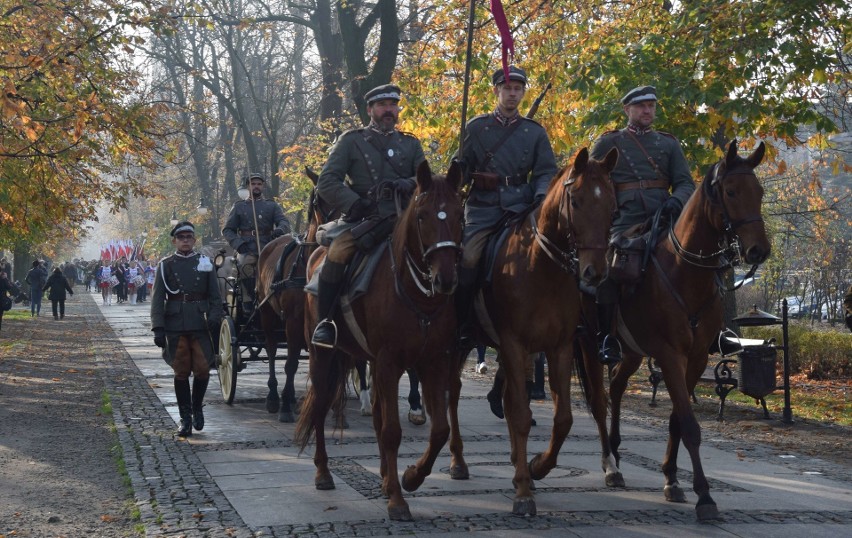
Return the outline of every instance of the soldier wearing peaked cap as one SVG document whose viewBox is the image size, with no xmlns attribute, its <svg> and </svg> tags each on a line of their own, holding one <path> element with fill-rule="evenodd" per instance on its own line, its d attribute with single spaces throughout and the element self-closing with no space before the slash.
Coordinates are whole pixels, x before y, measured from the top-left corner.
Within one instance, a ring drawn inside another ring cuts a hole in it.
<svg viewBox="0 0 852 538">
<path fill-rule="evenodd" d="M 211 260 L 195 251 L 195 231 L 192 223 L 184 221 L 178 223 L 170 232 L 176 251 L 161 261 L 157 268 L 151 301 L 151 319 L 155 345 L 163 349 L 163 359 L 174 369 L 174 384 L 180 417 L 179 437 L 186 437 L 192 435 L 192 429 L 202 430 L 204 426 L 203 401 L 209 380 L 210 369 L 215 363 L 210 332 L 211 328 L 217 332 L 223 316 L 223 312 L 216 272 Z M 190 373 L 193 377 L 192 389 L 189 382 Z"/>
<path fill-rule="evenodd" d="M 252 311 L 256 285 L 255 274 L 259 252 L 273 239 L 291 232 L 291 226 L 278 203 L 263 196 L 265 180 L 261 174 L 251 174 L 243 179 L 243 186 L 249 190 L 248 198 L 235 202 L 223 228 L 222 233 L 229 245 L 237 251 L 237 262 L 241 285 L 242 300 L 247 311 Z"/>
<path fill-rule="evenodd" d="M 695 189 L 695 184 L 678 140 L 670 134 L 653 130 L 652 126 L 656 113 L 657 96 L 655 86 L 640 86 L 626 93 L 621 101 L 629 124 L 624 129 L 608 132 L 601 136 L 591 150 L 591 158 L 602 159 L 612 147 L 618 147 L 619 157 L 616 167 L 609 175 L 615 186 L 618 205 L 618 216 L 612 224 L 612 235 L 620 234 L 630 227 L 652 218 L 658 209 L 662 206 L 662 217 L 671 224 L 677 219 L 684 205 Z M 607 278 L 599 284 L 597 292 L 599 359 L 606 364 L 614 364 L 621 360 L 620 347 L 617 341 L 610 337 L 618 296 L 618 286 Z"/>
<path fill-rule="evenodd" d="M 410 195 L 416 187 L 416 169 L 425 159 L 421 143 L 415 136 L 396 130 L 399 115 L 400 87 L 387 83 L 368 91 L 364 96 L 370 121 L 366 127 L 345 132 L 338 139 L 333 147 L 318 179 L 317 187 L 318 195 L 344 215 L 338 221 L 322 227 L 326 239 L 333 237 L 319 277 L 318 313 L 320 322 L 313 333 L 312 342 L 315 346 L 333 348 L 336 344 L 336 328 L 331 320 L 342 288 L 345 269 L 357 249 L 368 250 L 391 233 L 396 215 L 394 192 L 399 191 Z M 372 229 L 357 238 L 352 234 L 352 228 L 365 221 L 374 222 Z"/>
</svg>

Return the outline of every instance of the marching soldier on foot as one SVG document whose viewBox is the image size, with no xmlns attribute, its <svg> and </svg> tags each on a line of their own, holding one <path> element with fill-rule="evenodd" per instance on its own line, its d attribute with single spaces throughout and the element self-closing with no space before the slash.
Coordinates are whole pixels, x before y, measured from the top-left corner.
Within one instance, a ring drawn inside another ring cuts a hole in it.
<svg viewBox="0 0 852 538">
<path fill-rule="evenodd" d="M 191 436 L 193 427 L 200 431 L 204 428 L 203 401 L 209 380 L 210 369 L 215 363 L 210 331 L 218 331 L 223 315 L 216 272 L 211 260 L 195 251 L 195 228 L 190 222 L 184 221 L 177 224 L 171 231 L 172 243 L 176 248 L 175 253 L 158 263 L 151 302 L 151 318 L 155 344 L 163 349 L 163 359 L 174 369 L 174 384 L 180 417 L 179 437 Z M 193 377 L 192 390 L 189 381 L 190 373 Z"/>
</svg>

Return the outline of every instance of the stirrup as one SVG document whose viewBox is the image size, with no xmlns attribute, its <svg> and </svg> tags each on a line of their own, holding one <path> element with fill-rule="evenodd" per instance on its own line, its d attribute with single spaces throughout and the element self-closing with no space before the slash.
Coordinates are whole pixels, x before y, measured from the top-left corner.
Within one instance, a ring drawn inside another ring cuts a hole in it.
<svg viewBox="0 0 852 538">
<path fill-rule="evenodd" d="M 335 322 L 330 319 L 323 319 L 317 326 L 312 336 L 311 342 L 314 346 L 332 349 L 336 348 L 337 342 L 337 330 Z M 329 336 L 328 331 L 329 331 L 333 331 Z M 327 334 L 322 334 L 324 332 Z"/>
<path fill-rule="evenodd" d="M 599 350 L 599 359 L 602 364 L 607 365 L 614 365 L 622 361 L 622 349 L 618 339 L 608 334 L 604 336 L 604 337 Z M 612 345 L 613 341 L 615 345 Z"/>
</svg>

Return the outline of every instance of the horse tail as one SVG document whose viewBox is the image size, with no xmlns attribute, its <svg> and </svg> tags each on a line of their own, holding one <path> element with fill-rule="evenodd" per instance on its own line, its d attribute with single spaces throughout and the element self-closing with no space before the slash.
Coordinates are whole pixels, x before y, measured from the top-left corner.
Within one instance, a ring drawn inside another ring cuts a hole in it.
<svg viewBox="0 0 852 538">
<path fill-rule="evenodd" d="M 308 389 L 302 406 L 302 410 L 294 431 L 294 444 L 299 447 L 299 455 L 303 452 L 310 443 L 316 432 L 316 424 L 322 424 L 328 414 L 329 410 L 333 409 L 338 413 L 342 413 L 346 405 L 347 391 L 347 378 L 346 374 L 351 366 L 352 360 L 350 356 L 335 352 L 316 355 L 311 358 L 312 363 L 324 357 L 323 364 L 311 364 L 311 370 L 325 373 L 324 377 L 314 381 Z"/>
</svg>

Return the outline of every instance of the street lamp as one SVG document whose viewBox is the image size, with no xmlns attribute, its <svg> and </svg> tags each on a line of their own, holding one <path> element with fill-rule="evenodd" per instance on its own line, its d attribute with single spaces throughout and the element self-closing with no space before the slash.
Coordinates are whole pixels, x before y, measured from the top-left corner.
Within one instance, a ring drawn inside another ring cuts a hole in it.
<svg viewBox="0 0 852 538">
<path fill-rule="evenodd" d="M 176 208 L 173 208 L 173 213 L 170 220 L 170 224 L 173 226 L 174 226 L 179 222 L 176 213 Z"/>
</svg>

